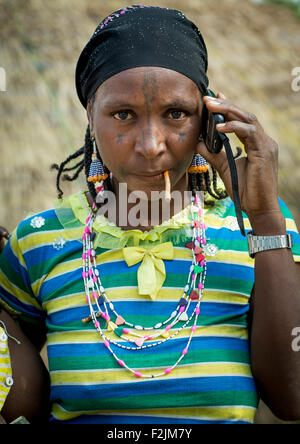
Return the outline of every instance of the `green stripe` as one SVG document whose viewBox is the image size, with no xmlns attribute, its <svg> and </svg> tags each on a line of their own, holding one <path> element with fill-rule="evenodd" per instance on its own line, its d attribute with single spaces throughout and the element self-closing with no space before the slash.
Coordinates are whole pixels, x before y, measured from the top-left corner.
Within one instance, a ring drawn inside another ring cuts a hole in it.
<svg viewBox="0 0 300 444">
<path fill-rule="evenodd" d="M 72 294 L 83 293 L 81 294 L 85 295 L 85 291 L 83 281 L 83 277 L 82 279 L 81 274 L 79 274 L 78 279 L 70 282 L 66 282 L 65 284 L 58 289 L 57 287 L 46 295 L 43 296 L 43 302 L 47 302 L 48 301 L 57 299 L 63 296 L 70 296 L 70 289 Z M 65 308 L 61 308 L 62 310 Z"/>
<path fill-rule="evenodd" d="M 0 255 L 0 267 L 2 272 L 10 282 L 21 290 L 33 297 L 31 289 L 27 286 L 25 282 L 22 278 L 20 274 L 13 268 L 11 267 L 9 263 L 6 259 L 5 257 L 5 253 L 4 253 Z"/>
<path fill-rule="evenodd" d="M 62 230 L 63 228 L 59 221 L 56 217 L 54 218 L 46 218 L 45 220 L 45 224 L 39 229 L 33 228 L 30 224 L 31 220 L 35 217 L 35 214 L 32 218 L 28 219 L 28 223 L 25 223 L 20 226 L 18 226 L 17 231 L 17 238 L 19 241 L 21 240 L 28 235 L 31 234 L 43 233 L 45 231 L 55 231 Z M 36 216 L 39 217 L 44 217 L 42 212 Z"/>
<path fill-rule="evenodd" d="M 77 259 L 81 259 L 82 251 L 69 252 L 65 260 L 61 260 L 65 255 L 63 248 L 61 254 L 50 258 L 45 261 L 42 261 L 30 267 L 28 270 L 31 282 L 35 282 L 43 277 L 44 275 L 53 270 L 58 263 L 62 267 L 64 264 Z M 78 268 L 78 276 L 82 279 L 81 275 L 82 271 L 81 265 Z M 71 272 L 75 272 L 75 269 L 72 269 Z M 70 283 L 68 281 L 68 286 Z M 57 288 L 56 291 L 57 293 Z"/>
<path fill-rule="evenodd" d="M 122 410 L 149 409 L 170 408 L 174 407 L 179 408 L 187 407 L 214 406 L 236 406 L 236 405 L 253 407 L 257 407 L 257 396 L 255 392 L 241 391 L 225 391 L 190 393 L 172 393 L 164 394 L 124 397 L 118 397 L 102 399 L 96 399 L 64 400 L 62 407 L 68 411 L 86 410 Z"/>
<path fill-rule="evenodd" d="M 212 289 L 229 292 L 233 291 L 239 293 L 250 295 L 253 287 L 253 282 L 245 280 L 225 277 L 222 277 L 207 275 L 205 283 L 205 289 Z M 137 287 L 137 277 L 136 273 L 125 273 L 118 277 L 115 275 L 102 276 L 101 279 L 104 288 L 117 288 L 125 286 L 130 286 Z M 178 274 L 168 273 L 162 288 L 172 287 L 175 289 L 182 289 L 186 283 L 186 274 Z M 84 288 L 83 281 L 81 277 L 80 269 L 78 269 L 79 275 L 78 280 L 72 280 L 72 293 L 85 293 Z M 70 282 L 65 282 L 67 283 L 59 288 L 59 296 L 61 297 L 70 294 Z M 43 296 L 43 301 L 45 302 L 57 298 L 57 287 L 54 290 Z M 34 279 L 30 269 L 30 273 L 33 282 L 40 278 Z"/>
<path fill-rule="evenodd" d="M 247 327 L 247 314 L 234 316 L 231 312 L 231 314 L 220 316 L 209 316 L 199 315 L 197 321 L 197 327 L 213 325 L 217 326 L 220 324 L 224 325 L 228 324 L 228 326 L 234 325 L 236 326 Z M 82 323 L 80 319 L 72 322 L 66 322 L 62 325 L 52 324 L 49 321 L 47 324 L 47 328 L 51 331 L 61 331 L 84 330 L 89 330 L 93 331 L 94 329 L 92 322 L 86 323 Z M 165 316 L 141 316 L 135 315 L 130 316 L 126 316 L 126 321 L 132 324 L 138 325 L 151 326 L 165 321 Z M 100 325 L 102 329 L 106 330 L 106 322 L 103 318 L 99 317 Z M 185 327 L 191 327 L 194 322 L 193 318 Z M 181 326 L 185 323 L 181 321 L 180 320 Z M 114 321 L 113 317 L 112 319 L 113 323 Z M 170 331 L 172 335 L 172 330 L 170 330 Z"/>
<path fill-rule="evenodd" d="M 62 371 L 66 369 L 71 370 L 80 370 L 99 369 L 101 364 L 101 370 L 104 370 L 116 368 L 120 369 L 119 365 L 113 357 L 101 355 L 102 356 L 85 356 L 57 357 L 49 358 L 49 363 L 51 371 L 61 370 Z M 249 353 L 243 351 L 235 350 L 214 349 L 212 350 L 207 349 L 203 350 L 192 351 L 188 353 L 181 362 L 182 365 L 206 362 L 219 362 L 244 363 L 248 364 L 250 362 Z M 176 353 L 162 354 L 154 354 L 146 358 L 144 353 L 134 353 L 130 356 L 119 353 L 118 357 L 126 362 L 131 368 L 141 368 L 166 367 L 174 364 L 180 356 L 180 352 Z"/>
<path fill-rule="evenodd" d="M 205 289 L 214 289 L 222 291 L 233 291 L 239 293 L 245 293 L 250 296 L 253 287 L 253 283 L 254 282 L 240 279 L 236 279 L 228 277 L 212 276 L 208 274 L 205 281 Z"/>
</svg>

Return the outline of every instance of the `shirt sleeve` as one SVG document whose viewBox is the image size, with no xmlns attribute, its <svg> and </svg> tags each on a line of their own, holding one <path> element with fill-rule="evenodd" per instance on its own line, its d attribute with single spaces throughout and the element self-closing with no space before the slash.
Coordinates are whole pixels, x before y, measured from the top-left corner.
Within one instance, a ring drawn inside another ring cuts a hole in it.
<svg viewBox="0 0 300 444">
<path fill-rule="evenodd" d="M 23 256 L 18 238 L 18 229 L 16 229 L 10 237 L 5 247 L 0 255 L 0 303 L 12 316 L 17 317 L 24 322 L 29 322 L 42 325 L 45 321 L 45 313 L 38 299 L 38 296 L 34 294 L 26 263 Z"/>
<path fill-rule="evenodd" d="M 294 219 L 289 209 L 285 203 L 280 199 L 279 198 L 280 207 L 284 217 L 285 217 L 287 234 L 291 234 L 293 238 L 293 244 L 292 251 L 295 262 L 300 262 L 300 238 L 298 229 Z"/>
</svg>

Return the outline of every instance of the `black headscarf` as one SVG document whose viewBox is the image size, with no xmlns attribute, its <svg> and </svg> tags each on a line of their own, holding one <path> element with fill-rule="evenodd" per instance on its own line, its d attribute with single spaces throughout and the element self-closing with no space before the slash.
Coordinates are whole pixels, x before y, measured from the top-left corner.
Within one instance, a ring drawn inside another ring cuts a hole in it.
<svg viewBox="0 0 300 444">
<path fill-rule="evenodd" d="M 205 43 L 201 34 L 196 25 L 189 20 L 179 11 L 171 9 L 149 6 L 133 5 L 114 12 L 100 23 L 79 57 L 76 69 L 76 88 L 80 100 L 85 109 L 89 100 L 104 81 L 115 74 L 130 68 L 145 66 L 156 66 L 174 70 L 192 79 L 197 85 L 201 92 L 205 95 L 208 84 L 207 72 L 207 52 Z"/>
<path fill-rule="evenodd" d="M 207 74 L 207 52 L 205 43 L 201 34 L 196 25 L 186 18 L 182 12 L 171 9 L 151 6 L 133 5 L 114 12 L 100 23 L 79 57 L 76 69 L 76 89 L 82 105 L 86 108 L 89 100 L 104 81 L 119 72 L 136 67 L 149 66 L 155 66 L 171 69 L 184 75 L 194 81 L 203 95 L 207 94 L 208 81 Z M 245 235 L 243 220 L 238 191 L 238 180 L 236 168 L 228 137 L 224 134 L 219 133 L 227 154 L 232 180 L 233 197 L 238 221 L 242 234 Z"/>
</svg>

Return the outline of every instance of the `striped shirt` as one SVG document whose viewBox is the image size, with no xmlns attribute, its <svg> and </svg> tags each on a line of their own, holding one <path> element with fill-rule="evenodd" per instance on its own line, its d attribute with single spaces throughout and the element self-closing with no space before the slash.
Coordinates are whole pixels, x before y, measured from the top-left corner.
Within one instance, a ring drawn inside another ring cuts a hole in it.
<svg viewBox="0 0 300 444">
<path fill-rule="evenodd" d="M 71 423 L 139 423 L 183 424 L 204 423 L 252 423 L 256 412 L 258 397 L 250 366 L 247 318 L 250 297 L 254 282 L 254 261 L 248 255 L 247 239 L 242 236 L 236 223 L 233 203 L 227 198 L 206 211 L 205 217 L 207 242 L 206 250 L 207 272 L 205 287 L 196 329 L 187 354 L 171 373 L 152 379 L 137 378 L 119 365 L 104 345 L 101 337 L 92 324 L 81 322 L 89 313 L 82 276 L 82 242 L 78 234 L 84 232 L 84 220 L 89 214 L 88 205 L 83 193 L 79 193 L 66 205 L 63 223 L 56 208 L 25 219 L 13 233 L 0 257 L 0 296 L 3 306 L 26 321 L 47 327 L 47 348 L 51 381 L 51 411 L 50 422 Z M 155 301 L 137 293 L 137 272 L 139 264 L 129 267 L 124 260 L 121 248 L 111 249 L 97 245 L 97 264 L 105 291 L 119 314 L 134 325 L 153 326 L 166 320 L 175 309 L 186 285 L 191 263 L 191 250 L 185 247 L 190 238 L 179 238 L 174 229 L 164 231 L 164 239 L 173 242 L 175 253 L 174 260 L 165 260 L 166 278 Z M 136 351 L 111 346 L 117 355 L 130 367 L 144 374 L 158 373 L 176 362 L 187 343 L 192 323 L 181 330 L 175 337 L 156 346 Z M 281 209 L 286 219 L 287 231 L 293 235 L 294 243 L 293 252 L 295 260 L 300 261 L 300 240 L 295 224 L 287 207 L 280 201 Z M 111 331 L 106 331 L 105 319 L 99 318 L 106 335 L 124 346 L 129 343 Z M 245 229 L 250 230 L 249 221 L 244 214 Z M 114 236 L 105 228 L 106 240 Z M 96 229 L 101 232 L 101 222 Z"/>
<path fill-rule="evenodd" d="M 5 329 L 0 326 L 0 413 L 11 388 L 13 382 L 12 377 L 12 372 L 10 356 L 8 345 L 8 338 L 5 332 Z"/>
</svg>

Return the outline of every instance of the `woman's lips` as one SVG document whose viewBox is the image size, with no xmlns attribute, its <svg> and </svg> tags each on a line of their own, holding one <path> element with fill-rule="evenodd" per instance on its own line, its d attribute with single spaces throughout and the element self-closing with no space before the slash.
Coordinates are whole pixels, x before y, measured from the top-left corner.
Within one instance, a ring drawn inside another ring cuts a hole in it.
<svg viewBox="0 0 300 444">
<path fill-rule="evenodd" d="M 136 175 L 140 180 L 148 182 L 159 181 L 164 181 L 164 172 L 156 174 L 150 175 L 152 174 L 146 174 Z"/>
</svg>

